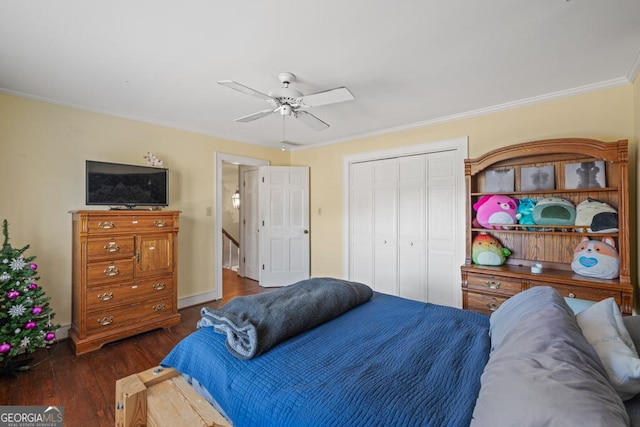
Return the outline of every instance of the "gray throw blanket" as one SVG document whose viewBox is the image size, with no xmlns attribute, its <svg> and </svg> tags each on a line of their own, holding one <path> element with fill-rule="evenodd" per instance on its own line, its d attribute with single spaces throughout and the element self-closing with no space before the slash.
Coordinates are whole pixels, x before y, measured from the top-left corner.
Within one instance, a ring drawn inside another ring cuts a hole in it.
<svg viewBox="0 0 640 427">
<path fill-rule="evenodd" d="M 202 308 L 201 312 L 202 318 L 197 324 L 198 328 L 212 326 L 216 332 L 226 335 L 226 346 L 231 353 L 241 359 L 250 359 L 258 356 L 279 343 L 307 330 L 326 322 L 371 299 L 373 290 L 364 284 L 331 278 L 313 278 L 265 293 L 234 298 L 220 309 Z"/>
</svg>

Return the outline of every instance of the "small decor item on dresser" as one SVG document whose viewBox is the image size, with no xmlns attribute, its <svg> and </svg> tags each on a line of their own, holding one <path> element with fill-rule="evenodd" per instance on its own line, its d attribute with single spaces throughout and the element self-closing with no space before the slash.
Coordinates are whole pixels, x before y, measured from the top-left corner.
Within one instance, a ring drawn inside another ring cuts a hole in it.
<svg viewBox="0 0 640 427">
<path fill-rule="evenodd" d="M 533 216 L 533 210 L 537 203 L 537 199 L 531 198 L 524 198 L 519 200 L 516 217 L 519 224 L 535 224 Z M 525 229 L 530 231 L 535 229 L 533 228 L 529 227 Z"/>
<path fill-rule="evenodd" d="M 606 187 L 605 163 L 601 160 L 590 161 L 566 164 L 565 169 L 565 188 L 568 189 L 591 188 L 602 188 Z"/>
<path fill-rule="evenodd" d="M 8 242 L 8 223 L 6 218 L 3 222 L 4 242 L 0 251 L 0 376 L 11 376 L 16 377 L 19 372 L 28 370 L 30 359 L 18 359 L 22 353 L 32 353 L 37 349 L 45 346 L 55 339 L 55 332 L 61 326 L 52 324 L 51 320 L 55 315 L 49 304 L 50 297 L 46 296 L 42 286 L 38 284 L 39 277 L 37 271 L 37 265 L 33 262 L 36 256 L 25 256 L 24 252 L 28 249 L 29 245 L 19 249 L 13 248 Z"/>
<path fill-rule="evenodd" d="M 495 266 L 504 264 L 511 251 L 503 246 L 501 242 L 493 236 L 481 232 L 480 234 L 476 235 L 472 243 L 472 259 L 475 264 L 484 265 L 491 265 Z"/>
<path fill-rule="evenodd" d="M 533 218 L 536 224 L 551 225 L 574 225 L 576 216 L 576 208 L 572 201 L 561 197 L 551 196 L 539 200 L 533 210 Z"/>
<path fill-rule="evenodd" d="M 146 156 L 142 157 L 147 160 L 148 164 L 153 167 L 162 167 L 163 165 L 163 161 L 157 157 L 154 153 L 148 152 Z"/>
<path fill-rule="evenodd" d="M 601 241 L 597 240 L 591 240 L 586 236 L 576 248 L 574 252 L 574 257 L 571 266 L 572 270 L 576 273 L 585 276 L 606 279 L 616 279 L 619 275 L 619 255 L 612 238 L 606 238 Z"/>
<path fill-rule="evenodd" d="M 518 203 L 518 200 L 505 195 L 484 195 L 472 206 L 477 211 L 475 220 L 481 227 L 489 229 L 498 229 L 500 225 L 509 225 L 517 223 L 516 215 Z"/>
<path fill-rule="evenodd" d="M 586 226 L 586 232 L 603 233 L 618 233 L 618 215 L 617 210 L 608 204 L 591 198 L 588 198 L 576 206 L 576 214 L 575 225 Z M 576 231 L 585 232 L 585 228 L 580 228 Z"/>
</svg>

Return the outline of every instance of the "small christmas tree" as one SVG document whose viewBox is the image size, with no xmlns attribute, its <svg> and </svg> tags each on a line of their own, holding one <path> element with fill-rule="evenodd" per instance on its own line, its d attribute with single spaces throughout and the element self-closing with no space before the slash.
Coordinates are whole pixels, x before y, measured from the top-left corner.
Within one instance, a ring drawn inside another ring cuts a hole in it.
<svg viewBox="0 0 640 427">
<path fill-rule="evenodd" d="M 29 244 L 21 249 L 13 249 L 8 242 L 8 223 L 6 218 L 3 222 L 4 241 L 0 254 L 0 368 L 2 374 L 16 376 L 16 372 L 30 369 L 27 362 L 17 363 L 13 360 L 18 354 L 31 353 L 37 349 L 43 347 L 55 339 L 55 332 L 60 326 L 51 324 L 51 320 L 55 315 L 49 305 L 50 297 L 45 296 L 45 292 L 37 282 L 40 278 L 37 274 L 37 265 L 33 262 L 35 256 L 25 257 L 24 252 L 29 248 Z"/>
</svg>

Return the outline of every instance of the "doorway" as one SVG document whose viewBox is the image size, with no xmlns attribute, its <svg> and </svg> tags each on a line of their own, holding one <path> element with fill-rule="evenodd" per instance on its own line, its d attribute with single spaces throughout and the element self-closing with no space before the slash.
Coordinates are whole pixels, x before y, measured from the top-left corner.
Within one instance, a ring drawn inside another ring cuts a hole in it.
<svg viewBox="0 0 640 427">
<path fill-rule="evenodd" d="M 215 174 L 215 225 L 214 231 L 215 237 L 214 282 L 214 288 L 215 299 L 221 299 L 224 294 L 223 271 L 223 258 L 221 255 L 223 252 L 223 216 L 224 206 L 231 204 L 231 200 L 224 199 L 224 184 L 223 163 L 237 165 L 239 171 L 240 166 L 269 166 L 269 160 L 246 157 L 223 153 L 216 153 L 214 166 Z M 241 204 L 240 209 L 242 209 L 242 189 L 240 184 L 238 188 L 241 194 Z M 242 246 L 242 239 L 240 243 Z"/>
</svg>

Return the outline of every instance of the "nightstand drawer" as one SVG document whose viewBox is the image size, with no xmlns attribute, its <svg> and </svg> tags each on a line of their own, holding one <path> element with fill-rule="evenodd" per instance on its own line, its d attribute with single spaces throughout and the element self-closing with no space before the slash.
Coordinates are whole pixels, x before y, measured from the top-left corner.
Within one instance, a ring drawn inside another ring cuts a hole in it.
<svg viewBox="0 0 640 427">
<path fill-rule="evenodd" d="M 123 307 L 87 314 L 86 320 L 87 333 L 91 334 L 94 333 L 105 332 L 123 327 L 133 327 L 136 323 L 149 322 L 156 318 L 162 318 L 173 311 L 173 305 L 171 296 L 166 298 L 150 301 L 129 304 Z"/>
<path fill-rule="evenodd" d="M 621 303 L 621 296 L 620 292 L 607 290 L 600 288 L 592 288 L 568 285 L 561 285 L 542 282 L 537 282 L 531 281 L 530 286 L 551 286 L 554 288 L 564 297 L 595 301 L 600 301 L 609 297 L 613 297 L 620 306 Z"/>
<path fill-rule="evenodd" d="M 499 308 L 501 304 L 505 302 L 509 297 L 504 297 L 489 295 L 482 294 L 473 292 L 467 292 L 467 309 L 480 313 L 489 315 Z"/>
<path fill-rule="evenodd" d="M 171 277 L 160 279 L 139 281 L 120 283 L 121 284 L 92 287 L 87 290 L 86 308 L 87 312 L 101 311 L 116 306 L 167 297 L 171 297 L 173 293 L 173 282 Z"/>
<path fill-rule="evenodd" d="M 87 245 L 88 259 L 93 260 L 108 257 L 112 258 L 117 257 L 132 257 L 134 253 L 134 240 L 133 236 L 120 236 L 118 237 L 92 238 L 88 240 Z"/>
<path fill-rule="evenodd" d="M 469 290 L 475 290 L 484 292 L 497 293 L 511 296 L 521 292 L 522 288 L 521 280 L 503 276 L 484 274 L 477 274 L 469 273 L 467 277 L 467 286 Z"/>
<path fill-rule="evenodd" d="M 122 259 L 99 262 L 95 262 L 87 264 L 87 286 L 93 286 L 101 284 L 118 282 L 133 279 L 134 263 L 133 258 L 129 259 Z"/>
</svg>

